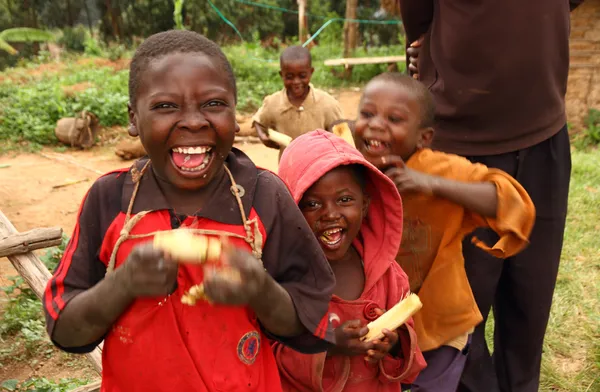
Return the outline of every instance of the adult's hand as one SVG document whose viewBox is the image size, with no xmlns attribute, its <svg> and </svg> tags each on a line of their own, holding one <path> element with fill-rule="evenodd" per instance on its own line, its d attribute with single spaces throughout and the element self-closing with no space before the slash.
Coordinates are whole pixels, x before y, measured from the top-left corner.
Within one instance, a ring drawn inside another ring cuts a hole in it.
<svg viewBox="0 0 600 392">
<path fill-rule="evenodd" d="M 418 59 L 424 37 L 422 35 L 419 39 L 411 43 L 407 49 L 408 59 L 409 62 L 408 67 L 409 73 L 413 78 L 418 79 L 419 75 L 418 63 Z"/>
</svg>

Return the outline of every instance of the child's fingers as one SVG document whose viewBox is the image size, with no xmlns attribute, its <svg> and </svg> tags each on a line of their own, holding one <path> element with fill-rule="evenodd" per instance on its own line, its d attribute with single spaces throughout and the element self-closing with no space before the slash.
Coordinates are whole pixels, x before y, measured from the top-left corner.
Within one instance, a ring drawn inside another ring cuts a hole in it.
<svg viewBox="0 0 600 392">
<path fill-rule="evenodd" d="M 368 333 L 368 329 L 366 326 L 362 326 L 361 320 L 353 320 L 346 323 L 345 324 L 342 329 L 346 338 L 351 339 L 358 339 Z"/>
<path fill-rule="evenodd" d="M 388 155 L 386 156 L 378 157 L 370 161 L 375 165 L 373 166 L 375 166 L 379 168 L 388 168 L 393 166 L 396 167 L 405 167 L 404 162 L 402 158 L 398 156 L 394 155 Z"/>
<path fill-rule="evenodd" d="M 386 353 L 384 353 L 378 350 L 372 349 L 371 349 L 367 351 L 367 355 L 365 359 L 368 363 L 373 364 L 373 365 L 380 361 L 385 357 Z"/>
<path fill-rule="evenodd" d="M 385 338 L 385 340 L 387 340 L 390 346 L 391 347 L 397 344 L 399 338 L 397 332 L 388 330 L 389 329 L 383 329 L 382 332 L 384 334 Z"/>
</svg>

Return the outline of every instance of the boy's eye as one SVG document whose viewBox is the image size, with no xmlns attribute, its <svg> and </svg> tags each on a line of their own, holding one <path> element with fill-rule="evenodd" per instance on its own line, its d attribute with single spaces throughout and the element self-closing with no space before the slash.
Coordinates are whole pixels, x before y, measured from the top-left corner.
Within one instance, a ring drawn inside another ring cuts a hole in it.
<svg viewBox="0 0 600 392">
<path fill-rule="evenodd" d="M 226 106 L 226 103 L 222 101 L 210 101 L 203 106 L 206 107 L 211 107 Z"/>
<path fill-rule="evenodd" d="M 164 109 L 173 108 L 177 106 L 174 103 L 162 102 L 153 106 L 152 109 Z"/>
<path fill-rule="evenodd" d="M 362 110 L 364 111 L 360 111 L 360 117 L 363 118 L 369 118 L 373 116 L 374 115 L 371 112 L 367 111 Z"/>
<path fill-rule="evenodd" d="M 404 121 L 404 119 L 400 117 L 394 116 L 390 116 L 389 119 L 390 122 L 395 123 L 399 123 L 403 121 Z"/>
</svg>

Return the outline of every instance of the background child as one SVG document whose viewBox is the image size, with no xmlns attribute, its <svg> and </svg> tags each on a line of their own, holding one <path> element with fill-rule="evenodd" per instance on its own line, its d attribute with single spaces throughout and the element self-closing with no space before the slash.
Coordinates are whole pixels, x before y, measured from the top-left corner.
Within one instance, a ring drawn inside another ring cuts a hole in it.
<svg viewBox="0 0 600 392">
<path fill-rule="evenodd" d="M 131 169 L 110 173 L 97 180 L 84 200 L 71 241 L 45 293 L 44 303 L 48 332 L 55 344 L 66 351 L 78 353 L 89 352 L 104 338 L 102 391 L 221 391 L 226 390 L 279 391 L 280 380 L 272 351 L 264 346 L 265 334 L 303 352 L 325 351 L 333 337 L 326 314 L 334 283 L 332 271 L 311 231 L 283 183 L 274 174 L 256 168 L 247 156 L 232 147 L 237 126 L 235 118 L 236 93 L 234 73 L 218 45 L 192 31 L 169 31 L 151 36 L 138 48 L 131 63 L 129 86 L 130 96 L 130 134 L 139 136 L 150 158 L 134 164 Z M 224 280 L 211 269 L 189 264 L 176 265 L 148 242 L 155 232 L 181 227 L 222 232 L 236 248 L 226 248 L 225 259 L 241 273 L 242 284 Z M 190 307 L 181 303 L 181 296 L 193 285 L 203 282 L 211 305 L 204 301 Z"/>
<path fill-rule="evenodd" d="M 285 49 L 280 56 L 280 75 L 284 85 L 284 89 L 266 97 L 261 107 L 253 117 L 253 125 L 257 131 L 258 135 L 265 146 L 276 149 L 280 149 L 280 158 L 283 151 L 278 144 L 268 139 L 268 129 L 270 128 L 294 138 L 316 129 L 329 129 L 333 122 L 342 118 L 342 110 L 337 100 L 324 91 L 309 84 L 314 70 L 309 50 L 300 46 L 292 46 Z"/>
<path fill-rule="evenodd" d="M 462 157 L 432 151 L 427 147 L 433 136 L 433 100 L 424 85 L 406 75 L 387 73 L 376 77 L 365 87 L 355 128 L 355 144 L 366 159 L 379 168 L 395 183 L 402 196 L 404 208 L 404 236 L 397 260 L 409 276 L 411 290 L 418 294 L 423 304 L 422 310 L 415 315 L 415 325 L 420 345 L 428 365 L 413 384 L 412 391 L 455 391 L 464 365 L 468 347 L 468 336 L 482 319 L 473 297 L 465 272 L 462 254 L 462 239 L 477 227 L 488 226 L 498 233 L 500 239 L 494 244 L 488 245 L 478 241 L 478 246 L 495 256 L 504 258 L 519 252 L 527 245 L 535 217 L 534 206 L 526 191 L 511 177 L 502 171 L 475 164 Z"/>
<path fill-rule="evenodd" d="M 406 275 L 394 260 L 402 237 L 402 205 L 394 184 L 361 156 L 359 152 L 339 137 L 324 131 L 313 131 L 298 138 L 287 148 L 280 163 L 279 174 L 288 185 L 327 257 L 336 277 L 336 285 L 330 307 L 330 318 L 336 326 L 336 347 L 325 353 L 310 355 L 301 354 L 276 343 L 273 347 L 281 373 L 284 390 L 295 391 L 401 391 L 401 382 L 412 382 L 425 364 L 416 343 L 412 320 L 396 331 L 386 331 L 383 341 L 362 342 L 358 339 L 369 331 L 365 326 L 410 293 Z"/>
</svg>

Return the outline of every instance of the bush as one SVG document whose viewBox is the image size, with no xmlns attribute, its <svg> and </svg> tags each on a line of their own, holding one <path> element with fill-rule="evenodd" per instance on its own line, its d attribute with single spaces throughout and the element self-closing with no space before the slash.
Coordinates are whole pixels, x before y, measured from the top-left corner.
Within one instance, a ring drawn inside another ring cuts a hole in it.
<svg viewBox="0 0 600 392">
<path fill-rule="evenodd" d="M 88 33 L 84 26 L 78 25 L 74 27 L 64 27 L 62 36 L 57 42 L 69 50 L 77 52 L 84 52 L 85 48 L 85 44 Z"/>
</svg>

